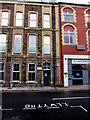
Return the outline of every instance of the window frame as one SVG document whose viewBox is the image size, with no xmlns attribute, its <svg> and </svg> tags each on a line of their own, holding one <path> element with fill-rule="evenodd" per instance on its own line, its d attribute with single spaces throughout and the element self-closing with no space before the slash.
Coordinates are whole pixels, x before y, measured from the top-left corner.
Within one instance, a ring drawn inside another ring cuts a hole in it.
<svg viewBox="0 0 90 120">
<path fill-rule="evenodd" d="M 49 54 L 51 54 L 51 38 L 49 35 L 44 35 L 43 38 L 43 51 L 44 55 Z M 49 37 L 50 43 L 50 44 L 44 44 L 44 37 Z M 49 45 L 50 47 L 50 52 L 45 52 L 44 49 L 45 45 Z"/>
<path fill-rule="evenodd" d="M 14 62 L 12 65 L 12 82 L 20 82 L 20 65 L 22 65 L 18 62 Z M 14 80 L 13 77 L 13 72 L 18 73 L 19 73 L 19 80 Z M 19 71 L 13 71 L 14 67 L 14 64 L 19 64 Z"/>
<path fill-rule="evenodd" d="M 20 48 L 21 46 L 20 52 L 15 52 L 15 48 L 14 48 L 13 49 L 13 53 L 16 54 L 21 54 L 22 50 L 22 34 L 15 34 L 14 37 L 14 47 L 15 47 L 15 36 L 21 36 L 21 41 Z M 17 44 L 17 43 L 16 42 L 16 44 Z"/>
<path fill-rule="evenodd" d="M 31 83 L 35 83 L 36 81 L 36 64 L 34 63 L 28 63 L 28 82 Z M 35 73 L 35 80 L 29 80 L 29 73 Z M 31 64 L 35 65 L 35 71 L 29 71 L 29 66 L 30 64 L 33 65 Z"/>
<path fill-rule="evenodd" d="M 63 11 L 63 21 L 66 22 L 74 22 L 74 15 L 73 11 L 71 12 Z M 73 20 L 65 20 L 65 18 L 70 18 L 71 15 L 73 18 Z M 72 15 L 69 14 L 73 13 L 72 14 Z M 65 14 L 66 14 L 66 15 L 65 16 Z"/>
<path fill-rule="evenodd" d="M 9 11 L 7 10 L 2 10 L 1 15 L 1 26 L 5 26 L 9 26 Z M 3 13 L 6 12 L 8 13 L 8 18 L 3 18 L 2 17 L 2 13 Z M 4 20 L 2 19 L 7 20 L 7 25 L 3 24 L 5 25 L 2 24 L 2 20 Z"/>
<path fill-rule="evenodd" d="M 31 12 L 30 10 L 29 15 L 29 27 L 32 28 L 37 28 L 38 25 L 37 24 L 38 23 L 37 12 Z M 30 14 L 31 16 L 31 14 L 35 14 L 36 16 L 36 20 L 31 20 Z M 30 26 L 31 24 L 30 23 L 34 21 L 36 23 L 36 26 Z"/>
<path fill-rule="evenodd" d="M 35 36 L 36 39 L 35 40 L 35 42 L 37 41 L 37 36 L 35 34 L 29 34 L 29 48 L 30 48 L 30 36 Z M 33 53 L 36 53 L 36 43 L 34 44 L 33 45 L 35 45 L 35 52 L 31 52 L 29 51 L 29 54 L 33 54 Z M 31 45 L 32 45 L 32 44 Z"/>
<path fill-rule="evenodd" d="M 50 14 L 48 13 L 44 13 L 43 16 L 43 28 L 49 29 L 51 24 L 50 24 Z M 45 20 L 44 17 L 46 15 L 48 15 L 49 16 L 49 20 Z M 50 26 L 44 27 L 47 25 L 44 23 L 48 23 L 49 25 Z"/>
<path fill-rule="evenodd" d="M 0 69 L 0 73 L 3 73 L 4 75 L 3 76 L 3 80 L 0 80 L 1 83 L 2 81 L 3 83 L 4 79 L 5 72 L 4 74 L 5 71 L 5 63 L 0 61 L 0 64 L 4 63 L 4 70 L 2 72 Z"/>
<path fill-rule="evenodd" d="M 4 42 L 0 42 L 0 44 L 2 45 L 2 43 L 5 44 L 5 46 L 6 46 L 5 48 L 5 51 L 0 51 L 0 53 L 6 53 L 6 47 L 7 47 L 7 34 L 6 33 L 0 33 L 0 35 L 6 35 L 6 42 L 4 43 Z M 6 43 L 6 44 L 5 44 Z"/>
<path fill-rule="evenodd" d="M 66 30 L 68 32 L 66 33 L 70 35 L 68 36 L 69 40 L 69 43 L 65 43 L 65 29 L 64 30 L 64 45 L 75 45 L 76 43 L 75 30 L 72 30 L 73 32 L 70 32 L 71 30 Z M 71 35 L 69 34 L 74 33 L 74 37 L 75 41 L 73 39 L 73 43 L 70 43 L 70 37 Z"/>
<path fill-rule="evenodd" d="M 15 24 L 16 27 L 22 27 L 23 25 L 23 12 L 19 11 L 16 11 L 16 15 Z M 20 14 L 21 12 L 22 16 L 22 19 L 18 19 L 20 18 L 17 19 L 17 15 L 19 13 Z M 21 21 L 22 25 L 17 25 L 17 20 Z"/>
</svg>

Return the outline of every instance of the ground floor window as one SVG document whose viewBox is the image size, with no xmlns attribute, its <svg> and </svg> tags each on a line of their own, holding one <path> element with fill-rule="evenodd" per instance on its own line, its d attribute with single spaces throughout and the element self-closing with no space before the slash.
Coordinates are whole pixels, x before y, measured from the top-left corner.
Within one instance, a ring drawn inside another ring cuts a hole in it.
<svg viewBox="0 0 90 120">
<path fill-rule="evenodd" d="M 35 81 L 35 77 L 36 65 L 33 63 L 29 63 L 28 66 L 28 80 L 31 81 Z"/>
<path fill-rule="evenodd" d="M 20 64 L 18 63 L 14 63 L 13 66 L 13 81 L 19 81 L 20 79 Z"/>
<path fill-rule="evenodd" d="M 4 63 L 2 62 L 0 62 L 0 80 L 1 82 L 4 78 Z"/>
</svg>

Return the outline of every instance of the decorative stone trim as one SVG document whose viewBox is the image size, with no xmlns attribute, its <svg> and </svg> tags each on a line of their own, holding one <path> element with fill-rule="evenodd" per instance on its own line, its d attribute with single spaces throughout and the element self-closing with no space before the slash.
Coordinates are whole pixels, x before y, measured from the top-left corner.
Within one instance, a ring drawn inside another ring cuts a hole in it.
<svg viewBox="0 0 90 120">
<path fill-rule="evenodd" d="M 86 29 L 88 27 L 86 17 L 86 13 L 89 9 L 90 11 L 90 8 L 87 8 L 84 12 L 84 17 Z"/>
<path fill-rule="evenodd" d="M 77 29 L 73 24 L 67 23 L 63 25 L 62 28 L 61 34 L 62 38 L 62 43 L 64 46 L 64 27 L 67 26 L 72 26 L 75 30 L 75 38 L 76 42 L 75 42 L 77 46 L 78 42 L 77 31 Z"/>
<path fill-rule="evenodd" d="M 69 8 L 73 11 L 74 15 L 74 21 L 76 24 L 76 11 L 74 10 L 75 9 L 70 6 L 66 6 L 62 8 L 61 11 L 61 20 L 63 23 L 63 11 L 65 8 Z"/>
<path fill-rule="evenodd" d="M 86 32 L 86 39 L 87 47 L 87 51 L 90 51 L 89 49 L 88 38 L 88 33 L 90 30 L 89 28 Z"/>
</svg>

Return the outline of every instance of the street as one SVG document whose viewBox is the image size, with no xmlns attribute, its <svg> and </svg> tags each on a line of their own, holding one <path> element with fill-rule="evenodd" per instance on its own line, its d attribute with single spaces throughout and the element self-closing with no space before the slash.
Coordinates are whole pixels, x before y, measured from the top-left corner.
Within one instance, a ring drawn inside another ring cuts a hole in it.
<svg viewBox="0 0 90 120">
<path fill-rule="evenodd" d="M 1 110 L 0 111 L 2 111 L 2 120 L 43 120 L 65 120 L 63 119 L 72 120 L 89 120 L 90 118 L 90 91 L 78 91 L 74 92 L 66 91 L 68 92 L 63 91 L 61 92 L 32 92 L 14 93 L 4 93 L 2 96 L 2 104 L 0 107 Z"/>
</svg>

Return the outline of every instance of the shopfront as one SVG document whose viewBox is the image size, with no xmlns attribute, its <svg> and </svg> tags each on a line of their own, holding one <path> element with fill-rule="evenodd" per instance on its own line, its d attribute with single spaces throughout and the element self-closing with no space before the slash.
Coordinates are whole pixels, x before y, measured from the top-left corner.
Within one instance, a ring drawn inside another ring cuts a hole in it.
<svg viewBox="0 0 90 120">
<path fill-rule="evenodd" d="M 89 69 L 90 64 L 90 60 L 88 58 L 90 57 L 81 55 L 80 56 L 76 55 L 75 56 L 71 55 L 71 56 L 66 55 L 64 58 L 64 86 L 80 85 L 89 85 L 90 83 L 90 67 Z"/>
</svg>

